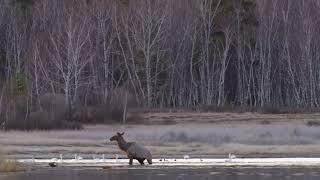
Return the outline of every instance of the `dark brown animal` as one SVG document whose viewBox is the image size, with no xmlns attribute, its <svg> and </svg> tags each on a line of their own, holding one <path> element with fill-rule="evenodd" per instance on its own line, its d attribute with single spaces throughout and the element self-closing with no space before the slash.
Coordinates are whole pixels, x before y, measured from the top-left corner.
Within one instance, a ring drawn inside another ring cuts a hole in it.
<svg viewBox="0 0 320 180">
<path fill-rule="evenodd" d="M 57 163 L 55 162 L 50 162 L 47 164 L 51 167 L 57 167 Z"/>
<path fill-rule="evenodd" d="M 145 147 L 134 142 L 126 142 L 122 136 L 125 134 L 123 133 L 119 133 L 119 131 L 116 135 L 110 138 L 110 141 L 117 141 L 118 143 L 119 148 L 123 151 L 126 152 L 127 156 L 129 159 L 129 165 L 132 165 L 134 159 L 138 160 L 141 165 L 144 165 L 144 160 L 148 160 L 146 161 L 150 164 L 152 164 L 152 156 L 149 150 L 145 148 Z"/>
</svg>

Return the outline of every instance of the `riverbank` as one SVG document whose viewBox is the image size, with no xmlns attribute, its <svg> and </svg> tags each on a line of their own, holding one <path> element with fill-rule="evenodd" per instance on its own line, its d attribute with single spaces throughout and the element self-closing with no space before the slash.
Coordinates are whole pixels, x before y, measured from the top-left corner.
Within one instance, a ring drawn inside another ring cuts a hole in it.
<svg viewBox="0 0 320 180">
<path fill-rule="evenodd" d="M 165 159 L 162 158 L 158 159 L 153 159 L 152 166 L 146 163 L 143 167 L 137 162 L 139 161 L 134 161 L 132 166 L 128 165 L 128 159 L 105 159 L 101 158 L 93 159 L 52 159 L 24 159 L 18 160 L 20 163 L 29 164 L 35 167 L 48 167 L 48 163 L 55 163 L 56 167 L 77 167 L 82 168 L 91 167 L 107 169 L 113 168 L 158 168 L 173 167 L 177 168 L 182 167 L 196 167 L 194 168 L 203 167 L 319 167 L 320 163 L 320 158 L 239 158 L 236 157 L 232 158 L 206 158 L 176 159 L 177 158 Z"/>
<path fill-rule="evenodd" d="M 219 167 L 175 167 L 153 166 L 140 166 L 140 165 L 128 167 L 130 166 L 112 168 L 78 167 L 37 168 L 37 170 L 23 173 L 7 174 L 0 174 L 0 180 L 9 180 L 13 179 L 18 180 L 29 180 L 40 179 L 53 180 L 57 179 L 62 180 L 68 180 L 73 179 L 82 180 L 91 179 L 98 180 L 113 179 L 117 180 L 121 179 L 140 180 L 164 180 L 162 179 L 171 180 L 181 179 L 188 180 L 192 180 L 196 179 L 201 180 L 213 179 L 218 180 L 233 180 L 237 179 L 256 180 L 281 180 L 285 179 L 296 180 L 306 179 L 311 180 L 318 180 L 320 175 L 318 167 L 240 167 L 236 166 L 226 167 L 227 166 Z"/>
<path fill-rule="evenodd" d="M 125 154 L 119 150 L 115 143 L 110 142 L 108 139 L 118 131 L 124 131 L 127 141 L 136 141 L 148 147 L 155 158 L 166 157 L 172 157 L 179 158 L 186 154 L 195 157 L 225 157 L 230 153 L 235 154 L 239 157 L 320 157 L 320 126 L 318 126 L 320 118 L 320 114 L 270 114 L 248 113 L 189 113 L 185 112 L 171 113 L 144 113 L 143 118 L 144 124 L 118 125 L 98 125 L 84 126 L 84 130 L 74 131 L 70 130 L 38 131 L 14 131 L 0 132 L 0 142 L 2 151 L 9 157 L 22 158 L 58 158 L 61 154 L 67 158 L 72 158 L 76 154 L 89 158 L 100 157 L 104 154 L 106 158 L 119 154 L 119 157 L 125 157 Z"/>
</svg>

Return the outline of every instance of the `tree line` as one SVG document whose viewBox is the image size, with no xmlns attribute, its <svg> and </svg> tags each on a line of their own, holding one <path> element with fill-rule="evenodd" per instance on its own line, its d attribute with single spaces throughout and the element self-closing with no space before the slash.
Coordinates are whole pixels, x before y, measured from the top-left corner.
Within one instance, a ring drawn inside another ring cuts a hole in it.
<svg viewBox="0 0 320 180">
<path fill-rule="evenodd" d="M 293 1 L 285 0 L 134 0 L 0 0 L 0 113 L 4 119 L 9 119 L 8 114 L 17 109 L 17 99 L 23 97 L 24 121 L 28 121 L 30 113 L 46 110 L 42 101 L 53 94 L 58 94 L 68 112 L 71 113 L 82 107 L 95 106 L 108 107 L 123 106 L 128 103 L 135 107 L 152 108 L 186 108 L 204 106 L 274 107 L 317 108 L 320 102 L 320 68 L 319 13 L 320 2 L 316 0 Z"/>
</svg>

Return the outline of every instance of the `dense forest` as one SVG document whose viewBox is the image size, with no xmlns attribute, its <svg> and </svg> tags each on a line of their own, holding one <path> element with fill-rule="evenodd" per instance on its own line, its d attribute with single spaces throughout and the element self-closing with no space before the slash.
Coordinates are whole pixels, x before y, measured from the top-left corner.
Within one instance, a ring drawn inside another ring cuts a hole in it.
<svg viewBox="0 0 320 180">
<path fill-rule="evenodd" d="M 303 0 L 299 1 L 287 0 L 0 0 L 0 116 L 3 125 L 14 128 L 21 127 L 26 129 L 43 127 L 47 128 L 54 122 L 60 127 L 75 121 L 106 121 L 105 113 L 130 108 L 190 108 L 206 106 L 260 107 L 318 108 L 320 101 L 320 21 L 320 0 Z M 111 115 L 111 119 L 116 119 L 116 112 Z M 96 114 L 90 120 L 89 114 Z"/>
</svg>

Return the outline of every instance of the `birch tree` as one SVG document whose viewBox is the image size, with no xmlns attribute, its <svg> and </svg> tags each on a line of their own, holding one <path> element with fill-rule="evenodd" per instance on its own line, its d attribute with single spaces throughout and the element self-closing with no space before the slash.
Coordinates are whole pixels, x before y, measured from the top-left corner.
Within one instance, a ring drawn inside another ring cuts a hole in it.
<svg viewBox="0 0 320 180">
<path fill-rule="evenodd" d="M 91 22 L 91 18 L 88 16 L 86 7 L 70 5 L 60 9 L 57 5 L 55 10 L 61 16 L 56 19 L 55 24 L 50 33 L 50 47 L 48 50 L 50 60 L 54 68 L 52 73 L 53 77 L 57 83 L 61 83 L 63 91 L 65 95 L 65 103 L 72 109 L 74 109 L 75 104 L 79 97 L 79 89 L 88 82 L 90 75 L 89 73 L 84 76 L 84 72 L 88 64 L 94 56 L 92 50 L 93 46 L 90 34 L 92 30 Z"/>
</svg>

